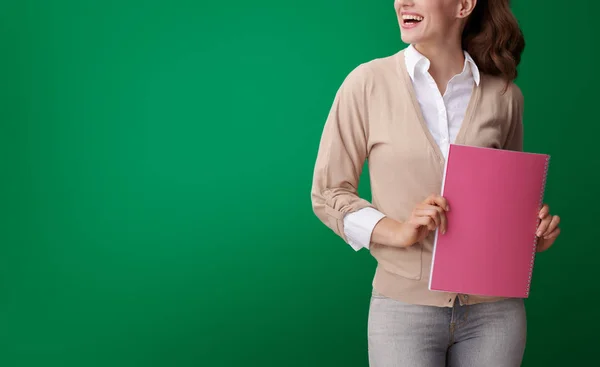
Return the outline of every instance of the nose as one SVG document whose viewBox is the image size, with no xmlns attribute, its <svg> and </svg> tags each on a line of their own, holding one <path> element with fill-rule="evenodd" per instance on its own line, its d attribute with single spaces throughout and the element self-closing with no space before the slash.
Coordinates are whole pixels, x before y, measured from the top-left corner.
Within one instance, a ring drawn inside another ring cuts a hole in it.
<svg viewBox="0 0 600 367">
<path fill-rule="evenodd" d="M 396 8 L 409 7 L 414 5 L 414 0 L 395 0 L 395 4 Z"/>
</svg>

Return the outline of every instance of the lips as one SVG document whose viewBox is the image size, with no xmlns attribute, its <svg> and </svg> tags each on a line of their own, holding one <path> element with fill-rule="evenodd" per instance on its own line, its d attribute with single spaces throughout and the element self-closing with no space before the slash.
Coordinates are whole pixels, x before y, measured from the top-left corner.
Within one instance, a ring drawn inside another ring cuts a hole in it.
<svg viewBox="0 0 600 367">
<path fill-rule="evenodd" d="M 416 27 L 424 18 L 424 17 L 418 14 L 414 13 L 402 13 L 401 16 L 402 21 L 401 23 L 402 27 L 407 29 Z"/>
</svg>

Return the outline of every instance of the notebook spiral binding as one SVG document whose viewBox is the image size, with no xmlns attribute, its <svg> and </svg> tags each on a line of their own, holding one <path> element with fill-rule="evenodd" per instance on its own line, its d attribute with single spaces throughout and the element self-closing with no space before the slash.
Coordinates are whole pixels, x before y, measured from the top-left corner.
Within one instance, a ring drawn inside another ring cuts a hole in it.
<svg viewBox="0 0 600 367">
<path fill-rule="evenodd" d="M 533 268 L 534 262 L 536 255 L 538 237 L 534 234 L 534 238 L 532 252 L 532 257 L 530 263 L 530 267 L 529 274 L 528 283 L 526 291 L 526 297 L 528 297 L 530 292 L 532 277 Z M 540 210 L 543 205 L 543 200 L 545 192 L 547 178 L 549 165 L 550 156 L 548 156 L 546 160 L 545 168 L 544 173 L 544 178 L 542 182 L 542 186 L 540 190 L 540 195 L 539 206 Z M 539 223 L 542 221 L 538 218 L 536 221 L 536 230 Z"/>
</svg>

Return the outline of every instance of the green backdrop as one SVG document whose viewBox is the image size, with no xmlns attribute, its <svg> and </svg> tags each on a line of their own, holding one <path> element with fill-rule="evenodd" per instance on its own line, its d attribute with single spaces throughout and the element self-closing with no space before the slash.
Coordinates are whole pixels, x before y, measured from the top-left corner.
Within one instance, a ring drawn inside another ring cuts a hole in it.
<svg viewBox="0 0 600 367">
<path fill-rule="evenodd" d="M 371 280 L 375 264 L 367 251 L 354 252 L 313 216 L 309 193 L 318 140 L 335 92 L 347 73 L 359 63 L 396 52 L 402 45 L 391 1 L 321 0 L 287 1 L 95 0 L 5 1 L 0 2 L 1 87 L 0 110 L 1 227 L 0 248 L 0 365 L 10 367 L 33 366 L 61 367 L 248 366 L 367 366 L 366 325 Z M 552 250 L 539 256 L 528 306 L 529 334 L 525 366 L 567 366 L 593 357 L 598 340 L 597 234 L 598 138 L 596 57 L 593 50 L 600 29 L 594 16 L 600 11 L 596 1 L 578 1 L 575 18 L 566 18 L 564 0 L 526 0 L 513 4 L 528 41 L 518 80 L 525 96 L 526 149 L 553 154 L 546 199 L 563 219 L 563 233 Z M 360 191 L 370 199 L 366 173 Z"/>
</svg>

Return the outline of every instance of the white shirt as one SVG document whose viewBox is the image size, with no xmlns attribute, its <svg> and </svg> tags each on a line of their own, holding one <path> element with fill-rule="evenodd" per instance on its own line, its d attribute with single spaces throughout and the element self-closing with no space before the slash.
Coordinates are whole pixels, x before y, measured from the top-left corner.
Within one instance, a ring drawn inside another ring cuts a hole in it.
<svg viewBox="0 0 600 367">
<path fill-rule="evenodd" d="M 471 94 L 475 82 L 479 86 L 480 77 L 479 70 L 470 55 L 464 50 L 465 60 L 462 72 L 451 78 L 447 85 L 444 95 L 441 94 L 434 80 L 429 72 L 430 61 L 416 50 L 412 44 L 405 49 L 405 61 L 407 69 L 413 84 L 414 90 L 427 126 L 446 159 L 449 146 L 454 141 L 462 123 Z M 371 236 L 374 226 L 386 215 L 373 208 L 366 208 L 347 214 L 344 218 L 344 232 L 350 245 L 357 251 L 363 248 L 368 248 L 371 241 Z"/>
</svg>

